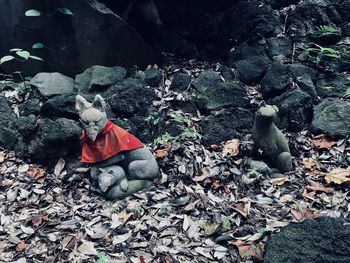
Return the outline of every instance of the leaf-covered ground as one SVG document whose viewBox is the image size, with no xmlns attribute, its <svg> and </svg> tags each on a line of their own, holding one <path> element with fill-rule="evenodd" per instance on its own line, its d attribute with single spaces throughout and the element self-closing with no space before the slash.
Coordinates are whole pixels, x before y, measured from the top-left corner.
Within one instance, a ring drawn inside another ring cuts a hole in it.
<svg viewBox="0 0 350 263">
<path fill-rule="evenodd" d="M 28 164 L 17 158 L 13 152 L 0 150 L 0 262 L 172 262 L 249 262 L 261 260 L 267 238 L 289 223 L 322 216 L 348 217 L 350 210 L 348 192 L 350 181 L 350 170 L 345 165 L 350 156 L 350 140 L 331 141 L 322 135 L 313 137 L 307 130 L 297 134 L 287 134 L 294 157 L 293 161 L 295 169 L 281 178 L 269 178 L 244 167 L 252 145 L 249 135 L 240 140 L 236 138 L 222 144 L 205 147 L 197 140 L 172 140 L 162 145 L 149 145 L 153 150 L 161 168 L 161 176 L 151 188 L 120 201 L 107 201 L 89 191 L 90 184 L 86 171 L 81 168 L 73 174 L 66 175 L 64 160 L 60 159 L 53 172 L 39 166 Z M 157 92 L 160 99 L 155 105 L 159 111 L 174 114 L 168 102 L 186 96 L 186 92 L 179 94 L 169 91 L 170 80 L 164 78 L 164 84 Z M 252 103 L 257 103 L 260 99 L 258 89 L 254 87 L 246 87 Z M 189 64 L 181 68 L 194 76 L 209 65 L 201 65 L 200 69 Z M 183 115 L 200 134 L 199 121 L 201 116 Z M 166 76 L 180 69 L 175 66 L 166 67 Z"/>
</svg>

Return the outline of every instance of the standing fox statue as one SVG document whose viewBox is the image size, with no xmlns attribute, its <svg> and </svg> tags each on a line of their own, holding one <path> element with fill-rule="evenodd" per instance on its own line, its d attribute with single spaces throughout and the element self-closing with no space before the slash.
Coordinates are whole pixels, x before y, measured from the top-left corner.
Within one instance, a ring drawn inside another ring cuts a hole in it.
<svg viewBox="0 0 350 263">
<path fill-rule="evenodd" d="M 76 95 L 76 109 L 79 114 L 81 123 L 84 130 L 83 134 L 81 138 L 83 144 L 81 162 L 92 164 L 91 171 L 91 176 L 94 189 L 109 200 L 122 199 L 151 185 L 154 179 L 159 176 L 159 170 L 158 165 L 153 155 L 143 144 L 140 140 L 125 130 L 119 127 L 107 119 L 106 110 L 106 103 L 100 95 L 96 95 L 92 103 L 90 103 L 80 95 Z"/>
</svg>

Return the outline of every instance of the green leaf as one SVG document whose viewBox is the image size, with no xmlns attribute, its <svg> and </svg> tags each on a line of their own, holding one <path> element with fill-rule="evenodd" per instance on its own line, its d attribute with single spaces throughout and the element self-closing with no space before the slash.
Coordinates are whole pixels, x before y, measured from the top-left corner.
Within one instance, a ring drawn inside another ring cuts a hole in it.
<svg viewBox="0 0 350 263">
<path fill-rule="evenodd" d="M 28 10 L 25 12 L 25 16 L 40 16 L 41 14 L 41 12 L 35 9 L 32 9 Z"/>
<path fill-rule="evenodd" d="M 0 64 L 4 64 L 2 63 L 13 60 L 15 57 L 14 57 L 10 55 L 7 55 L 3 57 L 0 59 Z"/>
<path fill-rule="evenodd" d="M 70 9 L 63 7 L 59 8 L 56 9 L 63 14 L 68 15 L 74 15 L 72 11 Z"/>
<path fill-rule="evenodd" d="M 21 51 L 24 49 L 17 48 L 13 48 L 9 50 L 11 51 L 9 52 L 14 52 Z"/>
<path fill-rule="evenodd" d="M 45 47 L 43 43 L 38 42 L 38 43 L 33 44 L 32 48 L 35 49 L 40 49 Z"/>
<path fill-rule="evenodd" d="M 42 58 L 35 56 L 31 55 L 28 57 L 35 60 L 44 61 Z"/>
<path fill-rule="evenodd" d="M 21 57 L 27 60 L 29 58 L 30 54 L 30 52 L 23 50 L 21 51 L 17 51 L 16 54 Z"/>
</svg>

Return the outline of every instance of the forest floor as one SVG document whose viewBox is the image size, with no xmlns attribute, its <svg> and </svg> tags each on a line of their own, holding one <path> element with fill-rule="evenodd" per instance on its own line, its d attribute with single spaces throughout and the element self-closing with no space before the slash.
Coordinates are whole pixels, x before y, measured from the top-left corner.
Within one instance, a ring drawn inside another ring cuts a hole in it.
<svg viewBox="0 0 350 263">
<path fill-rule="evenodd" d="M 0 150 L 0 262 L 100 262 L 131 262 L 136 263 L 161 262 L 250 262 L 262 260 L 266 241 L 272 235 L 290 223 L 326 216 L 337 217 L 348 217 L 350 209 L 348 191 L 350 180 L 350 170 L 344 165 L 350 154 L 350 139 L 333 141 L 322 135 L 313 136 L 306 130 L 299 133 L 287 134 L 293 154 L 294 170 L 279 178 L 269 178 L 253 170 L 246 169 L 245 164 L 252 146 L 252 141 L 235 138 L 222 144 L 205 147 L 198 140 L 169 141 L 163 144 L 149 145 L 153 150 L 161 169 L 160 177 L 153 187 L 120 201 L 110 202 L 89 191 L 90 183 L 86 169 L 81 168 L 73 174 L 67 174 L 64 160 L 60 159 L 53 171 L 41 166 L 26 163 L 7 150 Z M 180 95 L 169 90 L 169 80 L 165 79 L 164 84 L 157 92 L 160 99 L 156 106 L 160 110 L 165 110 L 170 114 L 174 113 L 167 103 Z M 247 87 L 253 104 L 260 100 L 258 87 Z M 201 71 L 204 66 L 199 69 L 188 67 L 183 69 L 194 75 Z M 201 116 L 188 116 L 196 127 Z M 167 73 L 179 70 L 175 65 L 166 69 Z"/>
</svg>

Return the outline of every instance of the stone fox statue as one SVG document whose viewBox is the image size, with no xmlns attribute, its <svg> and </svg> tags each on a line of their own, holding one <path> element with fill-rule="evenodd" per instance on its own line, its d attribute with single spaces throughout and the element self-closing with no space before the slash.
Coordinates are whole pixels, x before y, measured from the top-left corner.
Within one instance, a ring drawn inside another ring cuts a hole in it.
<svg viewBox="0 0 350 263">
<path fill-rule="evenodd" d="M 252 130 L 252 134 L 254 143 L 253 149 L 253 153 L 257 153 L 260 148 L 262 151 L 262 155 L 266 160 L 272 167 L 276 168 L 282 172 L 286 172 L 292 170 L 292 163 L 291 156 L 289 148 L 288 143 L 285 137 L 278 128 L 274 125 L 274 121 L 277 116 L 278 110 L 277 106 L 273 105 L 266 105 L 264 102 L 256 112 L 254 125 Z"/>
<path fill-rule="evenodd" d="M 112 200 L 123 198 L 151 185 L 154 178 L 158 177 L 159 173 L 158 165 L 152 153 L 134 136 L 125 130 L 116 125 L 107 119 L 106 110 L 106 103 L 100 95 L 96 96 L 91 104 L 78 94 L 76 97 L 76 109 L 79 113 L 81 124 L 84 130 L 83 134 L 81 138 L 83 143 L 81 161 L 92 165 L 91 170 L 91 175 L 93 186 L 105 197 Z"/>
</svg>

